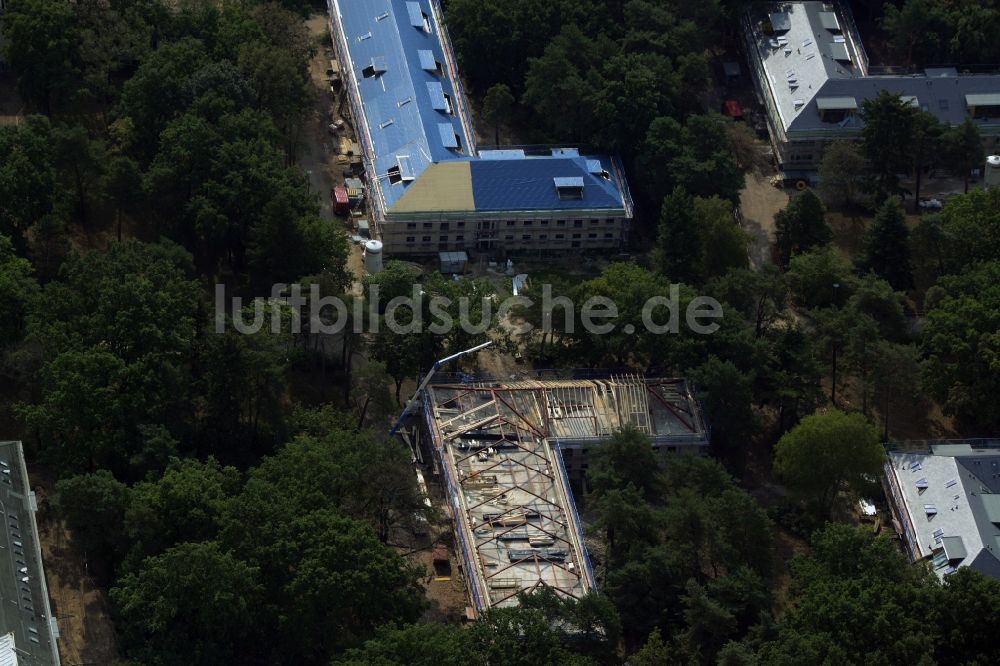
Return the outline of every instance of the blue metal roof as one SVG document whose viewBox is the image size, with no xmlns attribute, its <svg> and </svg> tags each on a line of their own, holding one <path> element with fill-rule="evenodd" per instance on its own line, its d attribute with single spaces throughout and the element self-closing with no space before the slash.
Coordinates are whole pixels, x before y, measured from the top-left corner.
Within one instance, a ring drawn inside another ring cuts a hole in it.
<svg viewBox="0 0 1000 666">
<path fill-rule="evenodd" d="M 453 126 L 449 123 L 440 123 L 438 127 L 441 143 L 447 148 L 457 148 L 459 145 Z"/>
<path fill-rule="evenodd" d="M 398 164 L 402 180 L 406 181 L 415 179 L 415 175 L 412 166 L 411 161 L 409 156 L 398 156 Z"/>
<path fill-rule="evenodd" d="M 430 81 L 426 85 L 432 108 L 439 111 L 447 111 L 448 105 L 444 95 L 443 85 L 438 81 Z"/>
<path fill-rule="evenodd" d="M 588 158 L 579 157 L 541 156 L 515 160 L 502 159 L 496 160 L 473 159 L 470 166 L 476 211 L 506 210 L 584 209 L 623 208 L 622 196 L 614 182 L 588 172 L 587 166 Z M 582 188 L 582 196 L 578 199 L 561 199 L 555 182 L 565 182 L 569 187 Z M 611 171 L 609 163 L 605 168 Z"/>
<path fill-rule="evenodd" d="M 398 156 L 407 156 L 415 179 L 430 163 L 464 157 L 443 144 L 439 123 L 452 125 L 452 143 L 456 134 L 466 150 L 472 145 L 458 116 L 447 114 L 446 94 L 451 98 L 453 111 L 457 113 L 458 95 L 448 69 L 442 77 L 436 72 L 436 62 L 448 63 L 436 23 L 429 20 L 430 32 L 425 29 L 424 14 L 431 16 L 433 11 L 428 0 L 332 0 L 346 46 L 349 62 L 342 63 L 342 67 L 350 70 L 361 100 L 365 126 L 373 148 L 373 168 L 380 183 L 385 209 L 389 209 L 409 185 L 411 180 L 390 184 L 386 175 L 388 169 L 399 165 Z M 365 78 L 363 70 L 368 67 L 374 68 L 374 74 Z M 429 63 L 435 63 L 429 70 L 423 67 Z"/>
<path fill-rule="evenodd" d="M 526 156 L 524 149 L 494 149 L 490 150 L 483 150 L 479 152 L 478 157 L 481 159 L 524 159 Z"/>
<path fill-rule="evenodd" d="M 418 57 L 421 68 L 427 71 L 436 71 L 436 62 L 433 51 L 422 49 L 418 51 Z"/>
<path fill-rule="evenodd" d="M 336 36 L 343 70 L 349 73 L 348 84 L 357 95 L 352 102 L 361 139 L 371 177 L 376 177 L 381 195 L 380 208 L 387 212 L 432 163 L 459 160 L 471 162 L 469 176 L 477 211 L 554 209 L 623 208 L 630 214 L 627 186 L 616 177 L 604 178 L 604 172 L 619 174 L 608 157 L 580 156 L 577 148 L 557 148 L 542 156 L 529 156 L 519 149 L 485 151 L 478 156 L 460 84 L 454 77 L 454 58 L 445 35 L 439 34 L 440 7 L 437 0 L 330 0 L 340 31 Z M 560 198 L 554 179 L 572 179 L 574 189 L 582 186 L 581 198 Z M 389 183 L 388 170 L 398 168 L 398 182 Z"/>
<path fill-rule="evenodd" d="M 409 17 L 410 25 L 414 27 L 422 28 L 424 25 L 423 13 L 419 2 L 411 1 L 406 2 L 406 6 Z"/>
</svg>

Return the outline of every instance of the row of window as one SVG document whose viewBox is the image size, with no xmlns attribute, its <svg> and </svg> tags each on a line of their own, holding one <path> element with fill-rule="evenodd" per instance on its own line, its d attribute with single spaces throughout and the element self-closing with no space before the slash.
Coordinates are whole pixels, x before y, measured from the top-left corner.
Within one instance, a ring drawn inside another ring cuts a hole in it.
<svg viewBox="0 0 1000 666">
<path fill-rule="evenodd" d="M 440 231 L 446 231 L 450 229 L 450 222 L 441 222 L 439 228 Z M 425 222 L 421 224 L 423 229 L 433 229 L 435 223 L 429 222 Z M 407 223 L 406 228 L 410 230 L 417 228 L 417 223 L 410 222 L 412 223 Z M 456 228 L 464 228 L 466 223 L 463 220 L 456 223 Z"/>
<path fill-rule="evenodd" d="M 433 242 L 432 237 L 426 235 L 421 237 L 421 243 L 429 243 Z M 447 243 L 450 239 L 448 235 L 442 235 L 438 237 L 438 241 L 442 243 Z M 611 232 L 607 232 L 603 234 L 603 239 L 613 239 L 617 236 Z M 533 234 L 522 234 L 521 240 L 528 241 L 533 239 Z M 552 235 L 555 240 L 561 240 L 565 239 L 566 235 L 561 233 Z M 464 234 L 458 234 L 452 239 L 456 242 L 464 241 Z M 406 242 L 411 244 L 416 242 L 416 236 L 406 236 Z M 587 239 L 597 239 L 600 235 L 597 233 L 587 233 Z M 515 241 L 515 234 L 509 234 L 503 238 L 507 241 Z M 549 234 L 538 234 L 537 240 L 548 240 Z M 571 235 L 571 239 L 580 239 L 583 235 L 579 233 L 575 233 Z"/>
<path fill-rule="evenodd" d="M 442 232 L 450 229 L 450 222 L 440 222 L 438 228 Z M 435 223 L 431 222 L 423 222 L 421 227 L 426 230 L 431 230 L 435 228 Z M 535 225 L 536 220 L 522 220 L 519 225 L 526 227 Z M 584 220 L 572 220 L 572 226 L 575 228 L 581 228 L 584 224 Z M 413 230 L 417 229 L 417 223 L 413 222 L 406 223 L 406 230 Z M 601 224 L 602 220 L 598 219 L 589 219 L 589 226 L 595 226 Z M 507 220 L 504 224 L 508 227 L 517 226 L 519 221 L 513 220 Z M 613 225 L 619 221 L 614 218 L 609 218 L 604 220 L 605 225 Z M 568 221 L 560 219 L 555 221 L 555 226 L 566 226 Z M 549 226 L 550 220 L 544 219 L 536 222 L 541 226 Z M 464 228 L 466 223 L 464 221 L 460 221 L 455 223 L 457 228 Z M 481 227 L 485 229 L 490 229 L 494 227 L 488 222 Z"/>
</svg>

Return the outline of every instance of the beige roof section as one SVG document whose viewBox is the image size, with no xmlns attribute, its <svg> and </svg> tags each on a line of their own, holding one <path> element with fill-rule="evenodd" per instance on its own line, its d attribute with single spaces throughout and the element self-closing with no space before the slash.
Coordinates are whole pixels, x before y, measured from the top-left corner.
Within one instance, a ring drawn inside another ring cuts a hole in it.
<svg viewBox="0 0 1000 666">
<path fill-rule="evenodd" d="M 468 161 L 451 161 L 431 164 L 408 188 L 388 213 L 410 213 L 444 211 L 474 211 L 475 207 L 471 179 L 470 166 Z"/>
</svg>

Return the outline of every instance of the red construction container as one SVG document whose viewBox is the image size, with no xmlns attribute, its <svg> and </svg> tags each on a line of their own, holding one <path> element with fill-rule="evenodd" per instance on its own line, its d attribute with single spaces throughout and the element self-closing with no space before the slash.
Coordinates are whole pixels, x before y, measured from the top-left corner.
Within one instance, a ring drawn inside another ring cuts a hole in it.
<svg viewBox="0 0 1000 666">
<path fill-rule="evenodd" d="M 331 199 L 334 205 L 334 212 L 336 215 L 345 216 L 349 215 L 350 211 L 349 197 L 346 187 L 342 186 L 336 186 L 331 189 Z"/>
<path fill-rule="evenodd" d="M 743 120 L 743 113 L 740 104 L 735 100 L 725 100 L 722 109 L 724 114 L 735 120 Z"/>
</svg>

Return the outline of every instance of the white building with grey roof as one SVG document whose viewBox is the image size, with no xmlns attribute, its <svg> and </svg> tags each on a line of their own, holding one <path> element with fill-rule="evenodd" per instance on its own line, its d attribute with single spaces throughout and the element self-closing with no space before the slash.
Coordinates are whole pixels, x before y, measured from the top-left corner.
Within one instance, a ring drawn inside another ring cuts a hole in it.
<svg viewBox="0 0 1000 666">
<path fill-rule="evenodd" d="M 971 117 L 977 124 L 989 150 L 1000 143 L 1000 73 L 973 74 L 947 67 L 929 68 L 915 74 L 873 74 L 849 9 L 844 2 L 803 1 L 766 4 L 755 7 L 744 18 L 743 28 L 748 58 L 760 99 L 766 108 L 770 136 L 780 169 L 790 178 L 808 178 L 819 165 L 826 145 L 834 139 L 858 139 L 864 123 L 860 113 L 864 102 L 884 90 L 901 95 L 904 100 L 953 126 Z"/>
<path fill-rule="evenodd" d="M 56 619 L 52 612 L 43 565 L 39 534 L 35 514 L 38 507 L 37 499 L 29 481 L 22 445 L 16 441 L 0 441 L 0 512 L 3 522 L 0 532 L 0 666 L 6 663 L 3 659 L 14 657 L 14 664 L 38 666 L 59 666 L 60 660 L 57 644 L 59 633 Z"/>
<path fill-rule="evenodd" d="M 905 443 L 891 445 L 885 465 L 884 483 L 893 516 L 893 524 L 912 561 L 928 561 L 936 574 L 943 577 L 966 565 L 986 575 L 1000 579 L 1000 440 L 953 441 Z"/>
</svg>

